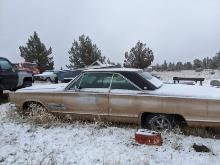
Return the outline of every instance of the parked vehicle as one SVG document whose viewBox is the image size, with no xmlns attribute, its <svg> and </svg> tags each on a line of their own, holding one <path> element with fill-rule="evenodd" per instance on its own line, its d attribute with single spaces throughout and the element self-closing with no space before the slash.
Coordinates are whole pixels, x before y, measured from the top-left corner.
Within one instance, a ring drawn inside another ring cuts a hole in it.
<svg viewBox="0 0 220 165">
<path fill-rule="evenodd" d="M 58 82 L 59 81 L 63 83 L 67 83 L 69 82 L 77 76 L 84 70 L 82 69 L 77 69 L 75 70 L 64 70 L 56 71 L 56 74 L 58 78 Z"/>
<path fill-rule="evenodd" d="M 72 81 L 68 84 L 58 84 L 35 86 L 22 89 L 10 94 L 10 99 L 22 113 L 29 113 L 28 108 L 31 104 L 37 104 L 44 107 L 49 112 L 71 114 L 73 118 L 86 119 L 93 119 L 96 117 L 105 121 L 118 122 L 137 123 L 144 127 L 156 130 L 170 129 L 177 125 L 186 124 L 189 126 L 204 126 L 211 127 L 220 126 L 220 89 L 206 86 L 194 86 L 179 84 L 164 84 L 158 79 L 154 77 L 150 74 L 142 70 L 136 69 L 114 68 L 116 69 L 98 69 L 86 70 L 84 71 Z"/>
<path fill-rule="evenodd" d="M 38 74 L 34 75 L 34 80 L 43 81 L 52 82 L 56 82 L 57 80 L 57 76 L 55 71 L 51 70 L 46 70 L 46 71 L 40 74 Z"/>
<path fill-rule="evenodd" d="M 33 74 L 39 74 L 40 72 L 38 68 L 37 69 L 37 64 L 36 63 L 24 62 L 22 63 L 16 63 L 14 64 L 18 70 L 23 71 L 31 72 Z"/>
<path fill-rule="evenodd" d="M 13 68 L 13 64 L 7 59 L 2 57 L 0 57 L 0 92 L 2 95 L 4 89 L 5 90 L 15 90 L 20 88 L 27 87 L 32 85 L 33 79 L 32 74 L 24 71 L 18 71 Z"/>
</svg>

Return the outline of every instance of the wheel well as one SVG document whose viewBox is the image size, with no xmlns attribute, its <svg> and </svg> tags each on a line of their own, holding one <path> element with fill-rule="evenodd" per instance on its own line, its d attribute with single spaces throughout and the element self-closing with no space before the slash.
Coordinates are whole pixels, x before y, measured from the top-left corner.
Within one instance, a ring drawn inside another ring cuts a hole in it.
<svg viewBox="0 0 220 165">
<path fill-rule="evenodd" d="M 33 103 L 33 104 L 37 104 L 42 106 L 45 107 L 42 103 L 35 101 L 28 101 L 24 103 L 22 107 L 23 110 L 27 109 L 29 105 Z"/>
<path fill-rule="evenodd" d="M 185 119 L 182 115 L 176 114 L 171 114 L 157 113 L 145 112 L 141 114 L 140 123 L 142 128 L 142 125 L 143 127 L 146 118 L 151 115 L 161 114 L 162 115 L 166 115 L 172 117 L 173 120 L 177 125 L 182 126 L 186 126 L 187 124 L 186 120 Z"/>
</svg>

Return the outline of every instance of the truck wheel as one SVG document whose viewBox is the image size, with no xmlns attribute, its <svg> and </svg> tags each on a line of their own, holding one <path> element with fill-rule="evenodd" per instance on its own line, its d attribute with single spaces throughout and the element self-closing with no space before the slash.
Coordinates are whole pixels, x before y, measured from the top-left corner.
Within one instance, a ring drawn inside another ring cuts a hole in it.
<svg viewBox="0 0 220 165">
<path fill-rule="evenodd" d="M 159 131 L 170 130 L 175 126 L 175 122 L 173 118 L 171 118 L 173 117 L 168 115 L 162 114 L 150 114 L 149 116 L 148 114 L 144 122 L 144 127 L 148 128 L 155 131 Z"/>
<path fill-rule="evenodd" d="M 30 81 L 24 81 L 22 86 L 23 88 L 32 86 L 32 82 Z"/>
<path fill-rule="evenodd" d="M 4 96 L 3 95 L 3 90 L 0 90 L 0 97 Z"/>
</svg>

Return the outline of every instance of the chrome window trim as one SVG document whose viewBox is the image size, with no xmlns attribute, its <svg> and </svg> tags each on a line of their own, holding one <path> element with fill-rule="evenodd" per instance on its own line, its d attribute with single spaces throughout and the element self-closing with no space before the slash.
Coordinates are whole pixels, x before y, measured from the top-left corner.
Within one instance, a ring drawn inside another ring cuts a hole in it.
<svg viewBox="0 0 220 165">
<path fill-rule="evenodd" d="M 102 72 L 96 71 L 98 72 L 94 71 L 90 71 L 92 72 L 84 72 L 82 73 L 71 82 L 70 83 L 65 89 L 65 91 L 75 91 L 70 89 L 70 88 L 72 85 L 73 84 L 81 78 L 82 78 L 79 84 L 81 84 L 81 82 L 85 74 L 95 73 L 106 74 L 111 74 L 112 76 L 109 87 L 110 88 L 108 88 L 110 93 L 111 89 L 112 83 L 114 76 L 114 75 L 118 75 L 127 81 L 136 88 L 140 91 L 143 92 L 143 90 L 131 81 L 121 74 L 120 73 L 110 72 Z M 130 89 L 126 89 L 124 90 L 128 90 Z"/>
<path fill-rule="evenodd" d="M 130 85 L 132 85 L 136 88 L 138 89 L 136 90 L 142 91 L 143 91 L 143 90 L 131 81 L 121 74 L 119 73 L 114 73 L 114 76 L 116 74 L 120 76 L 124 79 L 130 83 L 132 84 Z M 130 90 L 128 89 L 120 89 L 123 90 Z M 131 91 L 133 91 L 132 89 Z M 110 90 L 111 90 L 111 89 L 110 88 Z"/>
<path fill-rule="evenodd" d="M 71 84 L 74 84 L 77 80 L 78 82 L 78 78 L 79 79 L 85 74 L 83 73 L 82 73 L 79 75 L 68 84 L 64 91 L 74 91 L 69 88 L 73 85 Z"/>
</svg>

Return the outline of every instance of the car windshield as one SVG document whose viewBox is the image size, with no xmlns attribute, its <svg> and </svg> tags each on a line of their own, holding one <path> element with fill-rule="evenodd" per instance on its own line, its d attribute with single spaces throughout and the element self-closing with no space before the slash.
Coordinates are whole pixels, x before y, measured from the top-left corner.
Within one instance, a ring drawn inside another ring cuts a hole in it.
<svg viewBox="0 0 220 165">
<path fill-rule="evenodd" d="M 150 73 L 144 71 L 140 71 L 137 73 L 152 84 L 157 88 L 160 88 L 163 84 L 163 82 L 150 74 Z"/>
</svg>

